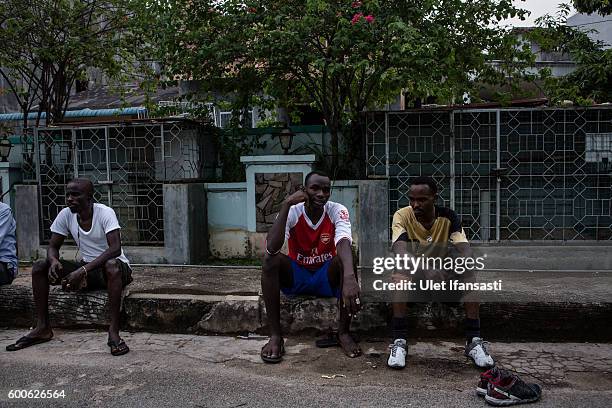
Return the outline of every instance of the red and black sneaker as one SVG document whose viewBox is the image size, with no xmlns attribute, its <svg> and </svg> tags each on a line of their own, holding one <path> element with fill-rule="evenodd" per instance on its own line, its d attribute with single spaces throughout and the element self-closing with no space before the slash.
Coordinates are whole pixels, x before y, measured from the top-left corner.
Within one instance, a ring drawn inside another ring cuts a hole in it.
<svg viewBox="0 0 612 408">
<path fill-rule="evenodd" d="M 507 377 L 503 375 L 489 381 L 485 398 L 486 402 L 494 406 L 507 406 L 525 403 L 534 402 L 540 399 L 542 391 L 541 387 L 537 384 L 533 383 L 526 383 L 514 374 L 508 373 Z"/>
<path fill-rule="evenodd" d="M 501 374 L 501 370 L 496 367 L 494 367 L 480 374 L 480 379 L 476 388 L 476 392 L 478 396 L 485 396 L 487 393 L 488 383 L 494 380 L 498 380 Z"/>
</svg>

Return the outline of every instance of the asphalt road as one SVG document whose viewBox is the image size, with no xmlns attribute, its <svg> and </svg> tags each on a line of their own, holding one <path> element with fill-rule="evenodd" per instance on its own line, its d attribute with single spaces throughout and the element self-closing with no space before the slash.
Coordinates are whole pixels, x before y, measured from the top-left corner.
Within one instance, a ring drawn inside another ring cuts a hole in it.
<svg viewBox="0 0 612 408">
<path fill-rule="evenodd" d="M 352 360 L 343 356 L 338 349 L 315 349 L 312 338 L 289 338 L 285 362 L 274 366 L 260 363 L 258 353 L 265 340 L 242 340 L 234 338 L 140 333 L 123 335 L 133 351 L 122 357 L 111 357 L 105 344 L 105 332 L 57 331 L 54 341 L 14 353 L 5 352 L 3 348 L 24 333 L 20 330 L 2 330 L 0 334 L 0 406 L 55 407 L 101 406 L 106 407 L 344 407 L 483 407 L 487 404 L 474 393 L 479 371 L 463 356 L 460 342 L 413 342 L 409 347 L 409 362 L 406 370 L 394 371 L 384 367 L 386 342 L 379 339 L 363 339 L 361 345 L 367 355 Z M 543 399 L 533 406 L 546 407 L 612 407 L 612 344 L 494 343 L 491 347 L 500 365 L 515 369 L 525 380 L 538 382 L 544 389 Z M 65 391 L 65 397 L 56 399 L 8 399 L 8 392 L 15 389 Z"/>
</svg>

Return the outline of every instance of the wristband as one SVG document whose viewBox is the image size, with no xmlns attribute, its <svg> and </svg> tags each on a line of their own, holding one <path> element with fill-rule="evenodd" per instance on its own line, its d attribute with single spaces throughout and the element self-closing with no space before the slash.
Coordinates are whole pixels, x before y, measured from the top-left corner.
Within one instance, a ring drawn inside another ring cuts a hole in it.
<svg viewBox="0 0 612 408">
<path fill-rule="evenodd" d="M 273 253 L 269 251 L 267 247 L 266 246 L 266 250 L 265 248 L 267 254 L 273 256 L 279 253 L 280 251 L 281 253 L 281 249 L 280 249 L 277 251 Z"/>
</svg>

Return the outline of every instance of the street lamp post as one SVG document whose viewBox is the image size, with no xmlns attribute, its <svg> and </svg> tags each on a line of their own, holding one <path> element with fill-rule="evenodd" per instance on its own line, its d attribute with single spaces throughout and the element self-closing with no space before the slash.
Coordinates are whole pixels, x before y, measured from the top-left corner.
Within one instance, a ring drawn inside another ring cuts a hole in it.
<svg viewBox="0 0 612 408">
<path fill-rule="evenodd" d="M 282 129 L 279 135 L 278 135 L 281 146 L 284 150 L 284 154 L 287 155 L 292 143 L 293 138 L 294 134 L 290 129 L 289 127 L 285 125 Z"/>
</svg>

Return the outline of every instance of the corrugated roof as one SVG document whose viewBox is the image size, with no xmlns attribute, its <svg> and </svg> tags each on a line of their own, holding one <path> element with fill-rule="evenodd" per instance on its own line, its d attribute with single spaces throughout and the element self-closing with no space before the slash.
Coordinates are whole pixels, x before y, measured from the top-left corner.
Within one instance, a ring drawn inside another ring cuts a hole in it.
<svg viewBox="0 0 612 408">
<path fill-rule="evenodd" d="M 99 117 L 112 116 L 138 115 L 140 113 L 146 112 L 146 107 L 139 106 L 135 107 L 108 109 L 89 109 L 89 108 L 77 110 L 67 111 L 64 116 L 64 118 Z M 9 113 L 5 114 L 0 114 L 0 121 L 21 121 L 24 117 L 23 113 Z M 30 112 L 28 115 L 28 119 L 36 119 L 39 112 Z M 46 118 L 46 114 L 44 111 L 41 115 L 41 119 Z"/>
</svg>

